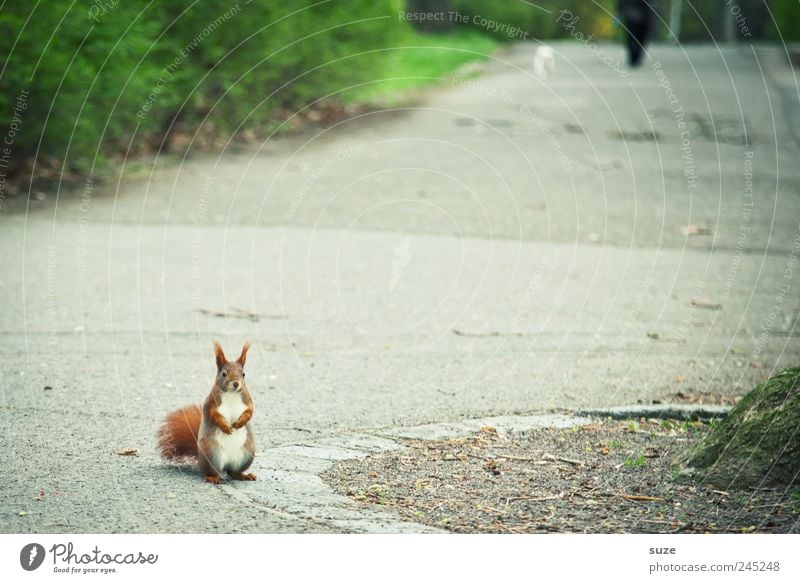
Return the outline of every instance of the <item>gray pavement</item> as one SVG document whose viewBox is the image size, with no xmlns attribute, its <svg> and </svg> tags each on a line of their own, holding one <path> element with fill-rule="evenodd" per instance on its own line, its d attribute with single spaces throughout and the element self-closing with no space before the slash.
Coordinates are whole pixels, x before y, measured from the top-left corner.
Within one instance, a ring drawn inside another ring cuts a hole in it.
<svg viewBox="0 0 800 583">
<path fill-rule="evenodd" d="M 362 530 L 345 509 L 335 515 L 298 510 L 318 485 L 313 467 L 300 479 L 270 465 L 282 448 L 478 417 L 667 402 L 705 393 L 728 399 L 800 358 L 797 257 L 800 250 L 800 182 L 797 79 L 775 47 L 654 46 L 651 63 L 623 78 L 580 44 L 557 44 L 557 69 L 545 83 L 532 76 L 530 44 L 518 44 L 496 55 L 479 75 L 463 75 L 428 93 L 416 107 L 375 112 L 294 137 L 270 140 L 257 148 L 120 164 L 118 177 L 88 183 L 84 192 L 47 192 L 26 209 L 0 215 L 0 286 L 4 299 L 0 340 L 0 460 L 6 472 L 0 499 L 0 532 L 316 532 Z M 155 428 L 169 409 L 205 398 L 213 378 L 212 338 L 234 353 L 246 338 L 254 341 L 247 369 L 254 402 L 262 481 L 214 488 L 203 484 L 192 468 L 170 468 L 155 455 Z M 139 456 L 118 456 L 117 449 L 138 448 Z M 622 61 L 619 46 L 607 50 Z"/>
</svg>

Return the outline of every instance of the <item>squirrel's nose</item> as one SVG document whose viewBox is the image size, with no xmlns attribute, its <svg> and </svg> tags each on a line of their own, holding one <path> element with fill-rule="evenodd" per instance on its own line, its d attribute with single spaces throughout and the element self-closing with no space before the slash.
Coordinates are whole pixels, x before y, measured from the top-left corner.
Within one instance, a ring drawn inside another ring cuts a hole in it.
<svg viewBox="0 0 800 583">
<path fill-rule="evenodd" d="M 235 389 L 238 389 L 240 387 L 240 383 L 239 381 L 235 381 L 232 383 L 232 387 Z"/>
</svg>

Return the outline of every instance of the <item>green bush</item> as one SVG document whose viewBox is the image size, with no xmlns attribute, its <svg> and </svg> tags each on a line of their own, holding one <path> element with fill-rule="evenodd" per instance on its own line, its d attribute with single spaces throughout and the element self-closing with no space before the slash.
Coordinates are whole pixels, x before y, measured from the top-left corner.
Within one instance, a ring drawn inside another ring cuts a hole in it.
<svg viewBox="0 0 800 583">
<path fill-rule="evenodd" d="M 111 142 L 124 138 L 133 130 L 138 105 L 153 85 L 159 68 L 146 54 L 159 24 L 142 16 L 126 2 L 116 6 L 114 18 L 108 18 L 97 24 L 88 17 L 86 7 L 70 10 L 68 1 L 43 4 L 9 3 L 4 6 L 0 19 L 0 42 L 8 62 L 0 80 L 0 110 L 5 118 L 2 125 L 8 127 L 19 96 L 27 92 L 26 107 L 12 146 L 13 162 L 35 155 L 41 158 L 69 158 L 84 170 L 91 165 L 102 136 L 104 141 Z M 154 128 L 151 121 L 142 128 L 145 132 Z"/>
<path fill-rule="evenodd" d="M 382 49 L 403 31 L 394 18 L 394 3 L 390 0 L 358 0 L 336 1 L 314 6 L 314 0 L 299 0 L 289 3 L 254 0 L 250 3 L 218 0 L 176 1 L 146 4 L 108 0 L 84 1 L 52 0 L 44 4 L 6 3 L 0 13 L 0 45 L 8 60 L 0 78 L 0 124 L 10 130 L 20 94 L 25 101 L 21 124 L 15 123 L 12 163 L 35 156 L 85 173 L 105 154 L 154 145 L 176 120 L 191 127 L 206 119 L 225 132 L 243 124 L 270 124 L 276 107 L 298 108 L 330 92 L 371 79 L 380 71 Z"/>
<path fill-rule="evenodd" d="M 453 10 L 467 17 L 458 20 L 465 26 L 476 27 L 501 40 L 519 40 L 520 36 L 514 31 L 523 31 L 526 39 L 548 39 L 569 38 L 570 34 L 561 23 L 557 22 L 560 12 L 564 9 L 580 19 L 574 28 L 585 36 L 590 34 L 597 39 L 609 38 L 614 34 L 613 19 L 615 8 L 615 0 L 541 0 L 534 3 L 523 0 L 502 0 L 489 2 L 481 0 L 453 0 Z"/>
<path fill-rule="evenodd" d="M 248 123 L 269 122 L 275 107 L 288 107 L 295 109 L 327 94 L 370 79 L 380 72 L 381 50 L 401 33 L 401 27 L 391 19 L 390 2 L 349 1 L 318 5 L 312 0 L 290 3 L 289 8 L 265 0 L 242 6 L 242 11 L 216 29 L 212 36 L 191 53 L 195 61 L 183 95 L 193 103 L 183 115 L 209 114 L 219 125 L 232 127 L 247 119 Z M 173 37 L 185 46 L 206 27 L 215 15 L 224 14 L 231 4 L 219 0 L 211 0 L 198 5 L 179 19 L 173 28 Z M 201 81 L 196 69 L 199 64 L 200 73 L 208 75 Z"/>
<path fill-rule="evenodd" d="M 800 26 L 797 25 L 800 20 L 800 2 L 772 2 L 770 6 L 774 20 L 769 19 L 770 37 L 779 41 L 783 38 L 783 42 L 796 42 L 800 41 Z"/>
</svg>

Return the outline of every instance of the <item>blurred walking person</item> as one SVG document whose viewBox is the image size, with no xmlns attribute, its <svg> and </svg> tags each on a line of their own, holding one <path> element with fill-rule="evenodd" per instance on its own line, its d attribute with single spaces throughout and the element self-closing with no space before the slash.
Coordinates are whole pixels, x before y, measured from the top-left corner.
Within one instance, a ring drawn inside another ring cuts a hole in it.
<svg viewBox="0 0 800 583">
<path fill-rule="evenodd" d="M 625 32 L 629 66 L 636 67 L 640 65 L 646 43 L 655 34 L 656 28 L 657 0 L 617 0 L 617 11 Z"/>
</svg>

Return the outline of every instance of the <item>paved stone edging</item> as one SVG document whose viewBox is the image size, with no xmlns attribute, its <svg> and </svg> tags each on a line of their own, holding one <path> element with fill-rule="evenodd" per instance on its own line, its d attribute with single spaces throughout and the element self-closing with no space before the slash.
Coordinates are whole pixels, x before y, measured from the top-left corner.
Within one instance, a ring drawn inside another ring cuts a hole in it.
<svg viewBox="0 0 800 583">
<path fill-rule="evenodd" d="M 661 404 L 663 405 L 642 405 L 622 406 L 581 410 L 577 413 L 581 415 L 608 417 L 615 419 L 643 418 L 690 420 L 698 419 L 706 421 L 712 418 L 722 419 L 727 416 L 732 407 L 720 405 Z"/>
</svg>

